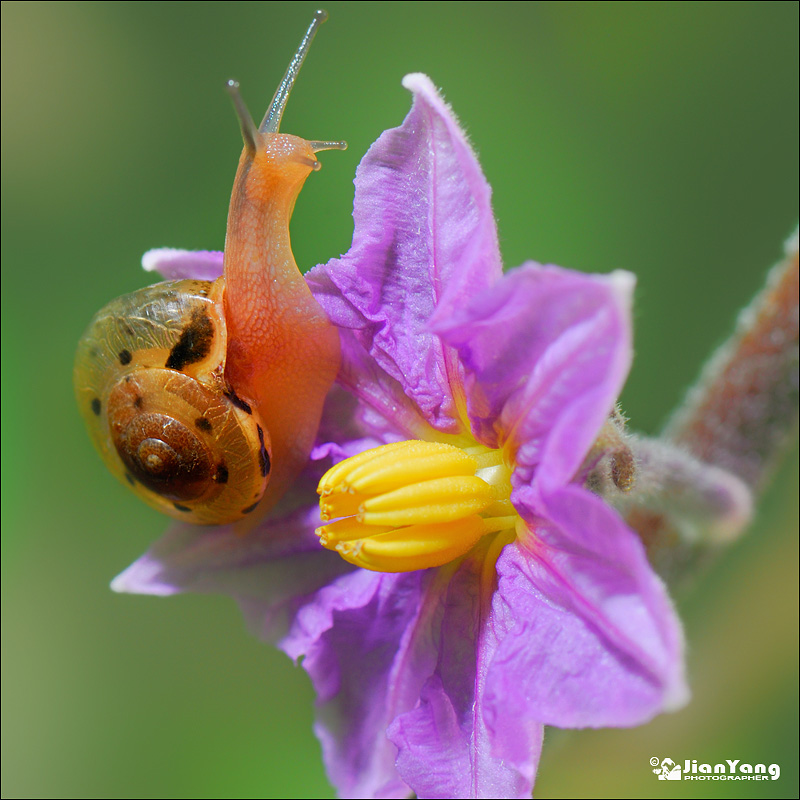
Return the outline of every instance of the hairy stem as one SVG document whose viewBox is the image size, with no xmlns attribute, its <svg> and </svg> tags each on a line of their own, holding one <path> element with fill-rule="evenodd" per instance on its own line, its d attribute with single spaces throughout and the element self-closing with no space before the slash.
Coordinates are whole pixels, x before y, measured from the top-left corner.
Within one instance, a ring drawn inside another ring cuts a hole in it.
<svg viewBox="0 0 800 800">
<path fill-rule="evenodd" d="M 766 286 L 740 315 L 732 336 L 712 357 L 658 439 L 633 436 L 624 432 L 624 420 L 617 414 L 609 421 L 599 442 L 603 453 L 589 476 L 589 484 L 616 506 L 643 540 L 655 569 L 672 584 L 686 583 L 719 548 L 743 532 L 751 517 L 753 503 L 787 446 L 795 439 L 798 421 L 798 233 L 787 242 L 785 258 L 770 271 Z M 619 465 L 628 467 L 619 481 Z"/>
<path fill-rule="evenodd" d="M 787 244 L 785 258 L 770 271 L 766 286 L 741 314 L 732 337 L 717 351 L 703 370 L 698 381 L 667 425 L 663 435 L 666 440 L 682 446 L 700 460 L 740 476 L 755 492 L 762 488 L 783 451 L 793 440 L 797 428 L 798 408 L 798 235 L 796 231 Z"/>
</svg>

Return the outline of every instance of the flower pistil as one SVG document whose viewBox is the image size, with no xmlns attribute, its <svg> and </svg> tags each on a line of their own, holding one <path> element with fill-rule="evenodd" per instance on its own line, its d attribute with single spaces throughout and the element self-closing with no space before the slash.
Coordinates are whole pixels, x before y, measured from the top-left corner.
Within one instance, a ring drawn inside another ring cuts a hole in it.
<svg viewBox="0 0 800 800">
<path fill-rule="evenodd" d="M 438 442 L 409 440 L 373 448 L 337 464 L 324 475 L 318 487 L 322 520 L 328 523 L 316 530 L 322 546 L 337 552 L 347 561 L 361 567 L 384 572 L 403 572 L 439 566 L 464 555 L 486 534 L 514 528 L 518 516 L 510 501 L 512 468 L 504 461 L 502 451 L 485 447 L 473 441 L 464 447 Z"/>
</svg>

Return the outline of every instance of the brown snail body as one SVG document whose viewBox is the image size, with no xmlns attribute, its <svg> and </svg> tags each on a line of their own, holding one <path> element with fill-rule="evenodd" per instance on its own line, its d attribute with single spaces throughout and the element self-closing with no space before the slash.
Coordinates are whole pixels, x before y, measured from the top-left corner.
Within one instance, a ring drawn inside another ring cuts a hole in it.
<svg viewBox="0 0 800 800">
<path fill-rule="evenodd" d="M 289 236 L 289 219 L 306 177 L 320 166 L 314 154 L 323 149 L 344 149 L 344 143 L 308 141 L 278 132 L 281 116 L 296 76 L 325 12 L 317 12 L 259 128 L 255 126 L 232 81 L 228 85 L 241 125 L 244 143 L 229 208 L 223 276 L 212 282 L 189 280 L 163 282 L 115 300 L 96 315 L 78 348 L 74 373 L 77 401 L 93 441 L 112 472 L 151 505 L 181 520 L 218 525 L 265 513 L 279 499 L 306 462 L 318 428 L 323 402 L 337 374 L 340 358 L 338 334 L 313 297 L 293 258 Z"/>
</svg>

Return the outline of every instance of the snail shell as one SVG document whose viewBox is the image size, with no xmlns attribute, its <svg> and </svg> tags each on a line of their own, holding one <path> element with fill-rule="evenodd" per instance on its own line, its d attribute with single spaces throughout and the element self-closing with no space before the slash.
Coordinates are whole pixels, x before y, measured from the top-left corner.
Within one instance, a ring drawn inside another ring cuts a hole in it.
<svg viewBox="0 0 800 800">
<path fill-rule="evenodd" d="M 95 446 L 112 472 L 150 505 L 181 520 L 206 524 L 222 524 L 240 519 L 255 508 L 269 483 L 271 443 L 252 404 L 235 394 L 224 378 L 227 345 L 223 306 L 224 285 L 221 279 L 214 282 L 187 280 L 159 283 L 112 301 L 95 316 L 79 345 L 74 372 L 77 401 Z"/>
</svg>

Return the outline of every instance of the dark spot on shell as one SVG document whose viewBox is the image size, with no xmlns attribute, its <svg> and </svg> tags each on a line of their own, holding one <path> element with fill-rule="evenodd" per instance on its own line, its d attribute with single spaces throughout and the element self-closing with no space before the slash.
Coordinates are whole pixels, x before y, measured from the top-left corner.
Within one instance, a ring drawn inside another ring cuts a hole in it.
<svg viewBox="0 0 800 800">
<path fill-rule="evenodd" d="M 265 446 L 263 430 L 260 425 L 257 425 L 257 432 L 261 446 L 259 454 L 259 463 L 262 477 L 266 477 L 271 469 L 271 463 L 270 458 Z"/>
<path fill-rule="evenodd" d="M 143 406 L 143 398 L 140 396 L 136 396 L 133 403 L 134 405 L 137 409 L 141 409 Z"/>
<path fill-rule="evenodd" d="M 247 402 L 238 397 L 234 391 L 231 389 L 223 393 L 227 397 L 233 405 L 244 411 L 248 414 L 252 414 L 252 408 Z"/>
<path fill-rule="evenodd" d="M 183 330 L 178 341 L 173 347 L 165 364 L 165 368 L 174 369 L 180 371 L 187 365 L 198 362 L 207 356 L 210 351 L 214 336 L 214 327 L 204 308 L 196 308 L 192 313 L 190 321 Z"/>
<path fill-rule="evenodd" d="M 125 474 L 126 481 L 127 480 L 131 486 L 135 486 L 135 480 L 131 474 L 127 472 Z"/>
<path fill-rule="evenodd" d="M 204 432 L 210 433 L 212 430 L 212 425 L 205 417 L 200 417 L 195 420 L 195 426 L 200 430 Z"/>
<path fill-rule="evenodd" d="M 248 514 L 252 512 L 258 506 L 258 502 L 256 502 L 249 506 L 241 510 L 243 514 Z"/>
<path fill-rule="evenodd" d="M 132 360 L 132 355 L 130 351 L 126 349 L 122 349 L 118 355 L 119 361 L 121 365 L 125 365 L 129 364 Z"/>
<path fill-rule="evenodd" d="M 96 358 L 99 356 L 99 352 L 98 348 L 94 347 L 92 347 L 89 352 L 92 358 Z"/>
<path fill-rule="evenodd" d="M 127 323 L 125 322 L 121 326 L 125 334 L 130 337 L 134 336 L 134 331 L 132 327 Z"/>
<path fill-rule="evenodd" d="M 217 469 L 214 479 L 218 484 L 224 484 L 228 483 L 229 473 L 228 469 L 225 464 L 220 464 Z"/>
<path fill-rule="evenodd" d="M 101 403 L 100 399 L 95 397 L 91 402 L 91 409 L 95 415 L 99 416 L 101 412 Z"/>
<path fill-rule="evenodd" d="M 173 503 L 174 508 L 182 512 L 190 512 L 191 508 L 188 507 L 177 503 Z"/>
<path fill-rule="evenodd" d="M 124 381 L 126 383 L 130 383 L 132 379 L 130 375 L 126 375 L 128 376 L 125 376 Z"/>
</svg>

